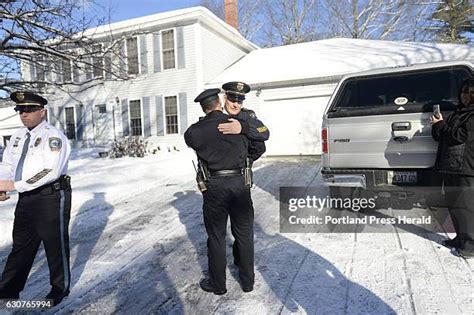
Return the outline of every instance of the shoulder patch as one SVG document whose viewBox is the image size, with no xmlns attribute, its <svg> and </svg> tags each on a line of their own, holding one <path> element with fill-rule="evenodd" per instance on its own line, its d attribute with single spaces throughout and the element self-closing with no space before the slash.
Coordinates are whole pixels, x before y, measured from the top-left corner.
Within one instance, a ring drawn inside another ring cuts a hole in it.
<svg viewBox="0 0 474 315">
<path fill-rule="evenodd" d="M 245 112 L 252 118 L 256 118 L 256 115 L 254 111 L 250 109 L 244 108 L 243 107 L 241 111 Z"/>
<path fill-rule="evenodd" d="M 263 133 L 267 131 L 269 129 L 265 126 L 260 126 L 262 127 L 258 127 L 257 130 L 259 133 Z"/>
<path fill-rule="evenodd" d="M 62 146 L 62 141 L 60 138 L 56 137 L 50 137 L 49 140 L 49 146 L 51 150 L 51 151 L 55 152 L 59 152 L 61 150 Z"/>
</svg>

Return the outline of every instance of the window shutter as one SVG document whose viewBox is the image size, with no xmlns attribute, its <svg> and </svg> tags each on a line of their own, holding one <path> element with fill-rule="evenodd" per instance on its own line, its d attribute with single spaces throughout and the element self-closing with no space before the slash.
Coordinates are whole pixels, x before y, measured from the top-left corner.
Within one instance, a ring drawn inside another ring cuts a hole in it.
<svg viewBox="0 0 474 315">
<path fill-rule="evenodd" d="M 59 129 L 65 134 L 65 107 L 63 106 L 59 107 L 58 106 L 56 113 L 57 120 L 59 124 L 55 126 Z"/>
<path fill-rule="evenodd" d="M 33 62 L 30 62 L 29 65 L 29 71 L 30 77 L 30 81 L 34 81 L 36 77 L 35 76 L 35 67 Z"/>
<path fill-rule="evenodd" d="M 147 53 L 147 48 L 146 35 L 141 35 L 139 36 L 140 48 L 140 73 L 144 74 L 148 73 Z"/>
<path fill-rule="evenodd" d="M 153 52 L 154 68 L 154 73 L 161 72 L 161 59 L 160 40 L 160 35 L 159 33 L 155 34 L 154 32 L 153 37 Z"/>
<path fill-rule="evenodd" d="M 121 103 L 122 117 L 122 124 L 123 136 L 127 136 L 130 134 L 129 131 L 129 121 L 128 104 L 128 100 L 126 99 L 122 99 Z"/>
<path fill-rule="evenodd" d="M 86 79 L 87 80 L 91 80 L 93 77 L 93 71 L 91 63 L 92 63 L 92 58 L 88 58 L 87 63 L 89 63 L 85 65 Z"/>
<path fill-rule="evenodd" d="M 187 120 L 187 100 L 186 93 L 179 93 L 179 103 L 180 117 L 179 124 L 180 122 L 181 133 L 182 135 L 186 131 L 188 123 Z"/>
<path fill-rule="evenodd" d="M 108 53 L 107 53 L 104 58 L 105 77 L 105 79 L 109 80 L 112 79 L 112 64 L 111 55 Z"/>
<path fill-rule="evenodd" d="M 48 110 L 48 122 L 52 125 L 57 127 L 57 113 L 56 115 L 57 110 L 53 106 L 49 106 L 47 112 Z"/>
<path fill-rule="evenodd" d="M 83 110 L 83 106 L 79 104 L 78 103 L 75 107 L 76 123 L 76 139 L 79 140 L 83 140 L 84 123 Z"/>
<path fill-rule="evenodd" d="M 144 136 L 147 137 L 151 136 L 151 130 L 150 103 L 150 97 L 143 97 L 142 102 L 142 108 L 143 112 L 142 114 L 143 118 L 143 122 Z"/>
<path fill-rule="evenodd" d="M 163 136 L 164 134 L 164 121 L 163 104 L 163 100 L 162 95 L 157 95 L 159 96 L 155 96 L 156 111 L 156 115 L 157 129 L 157 135 L 159 136 Z"/>
<path fill-rule="evenodd" d="M 185 52 L 184 43 L 183 26 L 176 28 L 177 32 L 177 55 L 178 69 L 186 68 L 185 67 Z"/>
<path fill-rule="evenodd" d="M 123 41 L 119 44 L 119 52 L 118 56 L 119 60 L 118 62 L 119 66 L 119 74 L 121 78 L 126 78 L 128 77 L 126 64 L 125 45 Z"/>
</svg>

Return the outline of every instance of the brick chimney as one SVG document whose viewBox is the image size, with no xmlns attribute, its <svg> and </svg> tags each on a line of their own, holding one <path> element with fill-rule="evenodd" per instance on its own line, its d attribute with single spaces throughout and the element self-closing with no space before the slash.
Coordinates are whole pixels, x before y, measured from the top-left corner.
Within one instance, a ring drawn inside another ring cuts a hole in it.
<svg viewBox="0 0 474 315">
<path fill-rule="evenodd" d="M 231 26 L 238 30 L 238 5 L 237 0 L 224 0 L 224 10 L 225 22 Z"/>
</svg>

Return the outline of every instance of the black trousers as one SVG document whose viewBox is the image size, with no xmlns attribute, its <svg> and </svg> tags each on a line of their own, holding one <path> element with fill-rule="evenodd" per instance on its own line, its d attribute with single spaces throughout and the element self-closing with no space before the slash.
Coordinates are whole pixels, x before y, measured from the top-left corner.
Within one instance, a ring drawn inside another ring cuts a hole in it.
<svg viewBox="0 0 474 315">
<path fill-rule="evenodd" d="M 453 225 L 458 237 L 463 241 L 463 247 L 468 250 L 474 250 L 474 177 L 461 175 L 449 174 L 443 174 L 445 189 L 449 203 L 449 210 L 453 223 Z"/>
<path fill-rule="evenodd" d="M 54 294 L 62 293 L 68 291 L 70 283 L 69 248 L 69 240 L 68 227 L 70 218 L 71 200 L 71 189 L 60 190 L 56 191 L 50 187 L 32 192 L 20 193 L 15 213 L 13 232 L 13 245 L 12 250 L 8 257 L 0 282 L 0 295 L 4 298 L 18 298 L 19 292 L 23 290 L 39 247 L 42 241 L 44 246 L 48 263 L 50 275 L 50 283 Z"/>
<path fill-rule="evenodd" d="M 204 201 L 203 205 L 204 221 L 208 237 L 208 253 L 209 275 L 211 285 L 218 289 L 226 289 L 226 230 L 228 217 L 230 217 L 231 227 L 232 234 L 235 240 L 234 245 L 234 253 L 235 257 L 238 262 L 240 278 L 243 286 L 253 286 L 255 277 L 254 270 L 254 246 L 253 233 L 254 211 L 249 188 L 245 186 L 244 180 L 243 176 L 235 176 L 231 177 L 221 177 L 211 178 L 208 183 L 208 189 L 203 193 Z"/>
</svg>

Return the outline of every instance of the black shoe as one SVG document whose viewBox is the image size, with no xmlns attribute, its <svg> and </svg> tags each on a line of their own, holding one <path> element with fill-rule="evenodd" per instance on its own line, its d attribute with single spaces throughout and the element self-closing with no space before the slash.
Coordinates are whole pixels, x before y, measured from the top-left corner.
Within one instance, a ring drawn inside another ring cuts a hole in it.
<svg viewBox="0 0 474 315">
<path fill-rule="evenodd" d="M 53 306 L 55 306 L 59 304 L 65 297 L 69 295 L 69 290 L 65 292 L 55 292 L 52 290 L 51 290 L 46 297 L 46 299 L 51 300 L 53 300 Z"/>
<path fill-rule="evenodd" d="M 226 293 L 227 293 L 227 291 L 224 287 L 224 289 L 218 289 L 210 285 L 209 280 L 209 279 L 205 278 L 207 279 L 202 279 L 199 284 L 200 284 L 201 289 L 207 292 L 210 292 L 215 294 L 216 295 L 222 295 Z"/>
<path fill-rule="evenodd" d="M 460 248 L 462 245 L 462 240 L 457 235 L 454 239 L 450 239 L 442 241 L 442 245 L 449 248 Z"/>
<path fill-rule="evenodd" d="M 253 289 L 253 285 L 251 286 L 242 286 L 242 287 L 243 292 L 247 292 L 246 293 L 253 291 L 254 287 Z"/>
</svg>

